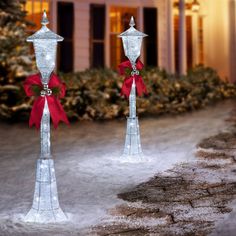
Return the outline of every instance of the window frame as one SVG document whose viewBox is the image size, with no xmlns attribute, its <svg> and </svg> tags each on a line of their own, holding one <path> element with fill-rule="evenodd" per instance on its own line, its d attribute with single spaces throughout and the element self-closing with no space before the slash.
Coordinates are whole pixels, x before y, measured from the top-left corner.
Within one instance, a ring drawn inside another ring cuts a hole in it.
<svg viewBox="0 0 236 236">
<path fill-rule="evenodd" d="M 90 47 L 89 48 L 89 53 L 90 55 L 89 60 L 90 68 L 104 68 L 105 66 L 105 54 L 106 46 L 105 48 L 106 36 L 106 10 L 107 12 L 106 5 L 104 4 L 92 4 L 94 3 L 90 4 L 90 21 L 89 25 L 90 29 L 89 33 L 90 37 L 89 42 Z M 103 39 L 100 39 L 94 38 L 94 33 L 93 28 L 94 30 L 93 19 L 93 10 L 96 8 L 102 8 L 104 9 L 104 13 L 103 18 L 104 18 L 104 22 L 103 27 L 104 25 L 103 34 Z M 96 44 L 101 44 L 103 47 L 103 60 L 102 65 L 98 65 L 98 66 L 95 65 L 94 56 L 94 45 Z"/>
</svg>

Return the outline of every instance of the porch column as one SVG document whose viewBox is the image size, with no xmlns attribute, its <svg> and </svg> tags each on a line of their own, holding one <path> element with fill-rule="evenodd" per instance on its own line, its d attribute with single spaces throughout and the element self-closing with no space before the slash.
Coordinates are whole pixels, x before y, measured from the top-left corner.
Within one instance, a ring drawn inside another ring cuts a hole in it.
<svg viewBox="0 0 236 236">
<path fill-rule="evenodd" d="M 168 0 L 167 5 L 167 21 L 168 21 L 167 25 L 168 43 L 167 41 L 168 53 L 168 72 L 173 73 L 175 72 L 175 65 L 174 61 L 175 57 L 174 52 L 174 35 L 173 18 L 173 0 Z"/>
<path fill-rule="evenodd" d="M 186 27 L 185 10 L 185 0 L 179 0 L 179 74 L 182 75 L 186 74 L 187 68 L 187 60 L 186 39 Z"/>
</svg>

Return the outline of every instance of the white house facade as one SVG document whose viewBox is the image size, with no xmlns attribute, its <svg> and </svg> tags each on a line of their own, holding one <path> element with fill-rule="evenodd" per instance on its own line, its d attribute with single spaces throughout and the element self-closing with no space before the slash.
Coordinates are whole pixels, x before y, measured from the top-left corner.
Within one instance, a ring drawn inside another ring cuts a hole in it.
<svg viewBox="0 0 236 236">
<path fill-rule="evenodd" d="M 157 66 L 173 73 L 177 72 L 181 74 L 185 74 L 187 70 L 198 64 L 202 64 L 212 67 L 217 70 L 221 77 L 232 82 L 236 82 L 236 0 L 125 0 L 27 0 L 25 8 L 28 12 L 28 17 L 38 24 L 40 14 L 44 8 L 49 12 L 50 26 L 54 31 L 63 36 L 65 40 L 61 44 L 58 52 L 59 56 L 58 69 L 65 72 L 74 71 L 79 71 L 94 67 L 106 67 L 116 69 L 118 64 L 125 59 L 123 52 L 121 40 L 116 36 L 128 28 L 129 19 L 133 15 L 135 18 L 137 28 L 149 35 L 144 41 L 141 59 L 147 66 Z"/>
</svg>

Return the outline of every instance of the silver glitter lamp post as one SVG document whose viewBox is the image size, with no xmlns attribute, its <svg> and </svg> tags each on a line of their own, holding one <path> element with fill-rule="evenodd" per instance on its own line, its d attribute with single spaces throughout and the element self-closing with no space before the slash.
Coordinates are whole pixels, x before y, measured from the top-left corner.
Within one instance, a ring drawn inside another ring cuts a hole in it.
<svg viewBox="0 0 236 236">
<path fill-rule="evenodd" d="M 133 79 L 132 85 L 131 92 L 129 96 L 129 116 L 127 119 L 127 127 L 126 134 L 125 145 L 122 157 L 133 159 L 133 156 L 136 160 L 143 157 L 142 151 L 140 137 L 138 118 L 136 115 L 136 89 L 135 80 Z M 139 31 L 134 28 L 135 24 L 133 16 L 129 22 L 130 28 L 119 35 L 122 39 L 125 55 L 129 60 L 132 66 L 132 70 L 131 75 L 140 74 L 136 67 L 136 60 L 140 55 L 142 42 L 143 38 L 147 36 L 147 35 Z"/>
<path fill-rule="evenodd" d="M 56 181 L 55 175 L 54 162 L 51 155 L 50 138 L 50 114 L 48 106 L 47 99 L 45 99 L 45 103 L 40 127 L 41 137 L 41 152 L 40 157 L 37 161 L 36 178 L 34 197 L 32 207 L 26 216 L 24 221 L 31 222 L 36 222 L 43 223 L 65 221 L 67 218 L 61 209 L 59 205 Z M 41 96 L 49 95 L 53 92 L 48 87 L 48 83 L 50 79 L 50 76 L 54 69 L 55 65 L 57 42 L 64 39 L 50 30 L 45 26 L 49 23 L 47 17 L 46 12 L 44 11 L 41 23 L 42 25 L 41 29 L 31 36 L 27 38 L 27 42 L 33 42 L 36 58 L 36 63 L 41 75 L 41 80 L 44 88 L 41 92 Z"/>
</svg>

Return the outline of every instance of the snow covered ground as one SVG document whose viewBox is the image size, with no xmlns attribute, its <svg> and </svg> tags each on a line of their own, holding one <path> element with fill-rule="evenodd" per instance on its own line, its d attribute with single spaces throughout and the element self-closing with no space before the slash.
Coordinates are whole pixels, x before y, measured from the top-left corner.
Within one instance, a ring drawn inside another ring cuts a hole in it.
<svg viewBox="0 0 236 236">
<path fill-rule="evenodd" d="M 10 125 L 0 123 L 0 235 L 64 235 L 89 235 L 87 230 L 96 224 L 101 223 L 104 218 L 109 219 L 107 210 L 123 202 L 116 195 L 142 182 L 147 180 L 155 174 L 166 171 L 178 163 L 194 161 L 195 146 L 201 139 L 215 134 L 226 129 L 224 119 L 228 117 L 234 105 L 231 100 L 203 110 L 175 117 L 147 118 L 140 120 L 141 138 L 143 150 L 147 160 L 141 163 L 135 163 L 126 162 L 120 158 L 124 143 L 126 121 L 92 122 L 82 122 L 74 123 L 69 127 L 62 125 L 56 130 L 52 130 L 52 146 L 55 163 L 60 205 L 69 218 L 68 222 L 59 224 L 39 224 L 25 223 L 22 219 L 31 207 L 34 189 L 35 171 L 35 166 L 39 151 L 39 132 L 28 128 L 27 124 L 18 124 Z"/>
</svg>

